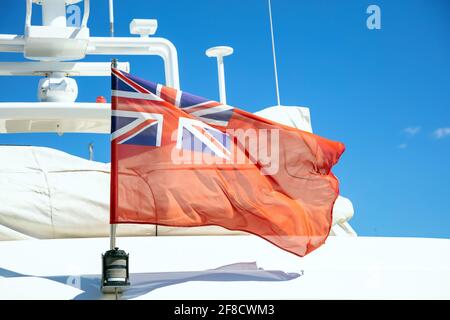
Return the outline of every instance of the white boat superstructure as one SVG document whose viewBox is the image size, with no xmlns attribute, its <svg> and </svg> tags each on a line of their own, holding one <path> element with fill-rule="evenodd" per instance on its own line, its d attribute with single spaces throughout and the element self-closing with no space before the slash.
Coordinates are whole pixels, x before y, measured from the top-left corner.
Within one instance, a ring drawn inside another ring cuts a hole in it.
<svg viewBox="0 0 450 320">
<path fill-rule="evenodd" d="M 120 246 L 126 248 L 130 255 L 130 274 L 131 286 L 117 297 L 113 294 L 102 294 L 100 289 L 101 267 L 99 254 L 109 245 L 108 238 L 15 241 L 0 242 L 0 250 L 2 257 L 0 268 L 0 288 L 9 288 L 0 292 L 0 299 L 176 299 L 184 300 L 235 299 L 404 299 L 449 299 L 450 272 L 450 241 L 441 239 L 350 237 L 329 237 L 325 245 L 301 259 L 281 250 L 254 236 L 184 236 L 166 237 L 127 237 L 118 239 Z"/>
<path fill-rule="evenodd" d="M 335 205 L 331 236 L 324 246 L 302 259 L 285 252 L 254 236 L 215 227 L 187 228 L 168 228 L 149 226 L 119 226 L 118 243 L 130 253 L 131 286 L 119 296 L 102 293 L 100 289 L 101 267 L 100 254 L 109 247 L 109 164 L 86 160 L 51 148 L 16 146 L 0 146 L 0 241 L 0 287 L 10 290 L 0 290 L 0 299 L 92 299 L 115 298 L 142 299 L 334 299 L 450 299 L 450 259 L 444 253 L 450 251 L 450 239 L 378 238 L 359 237 L 349 224 L 354 212 L 351 200 L 340 196 Z M 0 76 L 42 76 L 37 89 L 39 102 L 0 102 L 0 133 L 66 132 L 110 134 L 111 107 L 109 103 L 76 102 L 78 90 L 74 77 L 110 76 L 110 62 L 80 62 L 88 55 L 142 55 L 157 56 L 163 59 L 166 85 L 180 89 L 176 48 L 168 39 L 153 37 L 157 29 L 157 20 L 134 19 L 130 24 L 130 32 L 140 37 L 92 37 L 88 25 L 91 1 L 84 0 L 84 15 L 79 26 L 66 26 L 66 5 L 83 2 L 79 0 L 25 0 L 27 5 L 24 35 L 0 34 L 0 52 L 20 53 L 31 62 L 0 62 Z M 312 133 L 309 108 L 276 106 L 256 112 L 260 116 Z M 222 102 L 226 101 L 223 58 L 233 50 L 227 47 L 217 47 L 207 51 L 207 55 L 218 59 L 219 89 Z M 42 26 L 30 25 L 34 5 L 42 5 Z M 129 62 L 119 62 L 118 69 L 129 71 L 131 66 Z"/>
</svg>

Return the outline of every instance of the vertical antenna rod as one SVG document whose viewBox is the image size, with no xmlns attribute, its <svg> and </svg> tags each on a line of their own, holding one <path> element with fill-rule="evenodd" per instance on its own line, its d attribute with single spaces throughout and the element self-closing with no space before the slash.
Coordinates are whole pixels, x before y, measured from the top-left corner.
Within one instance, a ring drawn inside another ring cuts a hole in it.
<svg viewBox="0 0 450 320">
<path fill-rule="evenodd" d="M 276 90 L 277 100 L 278 106 L 281 106 L 280 102 L 280 98 L 278 80 L 276 57 L 275 44 L 273 27 L 272 16 L 271 0 L 268 0 L 269 13 L 270 23 L 271 36 L 272 42 L 272 46 L 273 60 L 274 66 L 275 80 Z"/>
<path fill-rule="evenodd" d="M 114 9 L 113 0 L 109 0 L 109 11 L 110 29 L 110 33 L 111 37 L 114 37 Z"/>
</svg>

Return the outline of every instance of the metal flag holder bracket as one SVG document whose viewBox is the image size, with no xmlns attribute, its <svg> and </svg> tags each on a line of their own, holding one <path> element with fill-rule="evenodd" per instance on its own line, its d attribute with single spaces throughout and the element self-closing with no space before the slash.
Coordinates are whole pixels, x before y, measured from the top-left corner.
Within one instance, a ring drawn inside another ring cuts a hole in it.
<svg viewBox="0 0 450 320">
<path fill-rule="evenodd" d="M 105 254 L 102 254 L 102 279 L 101 288 L 104 293 L 116 293 L 121 292 L 130 285 L 129 276 L 129 255 L 123 250 L 121 250 L 117 247 L 112 249 L 105 252 Z"/>
<path fill-rule="evenodd" d="M 116 293 L 121 292 L 130 285 L 129 276 L 129 255 L 124 250 L 120 250 L 116 245 L 116 224 L 111 224 L 110 229 L 110 250 L 106 251 L 102 256 L 102 271 L 101 288 L 103 293 Z M 115 69 L 117 68 L 118 64 L 116 59 L 112 59 L 111 67 Z"/>
</svg>

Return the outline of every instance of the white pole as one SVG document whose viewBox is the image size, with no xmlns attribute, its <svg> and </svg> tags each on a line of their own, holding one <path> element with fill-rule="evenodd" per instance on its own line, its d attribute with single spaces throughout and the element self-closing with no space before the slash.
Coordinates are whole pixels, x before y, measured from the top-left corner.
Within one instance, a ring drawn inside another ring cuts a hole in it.
<svg viewBox="0 0 450 320">
<path fill-rule="evenodd" d="M 222 104 L 226 104 L 226 95 L 225 78 L 224 69 L 223 56 L 218 56 L 217 59 L 218 73 L 219 93 L 220 97 L 220 101 Z"/>
<path fill-rule="evenodd" d="M 90 0 L 84 0 L 84 11 L 83 18 L 81 23 L 81 27 L 83 27 L 83 28 L 87 27 L 87 23 L 89 18 L 90 12 Z"/>
<path fill-rule="evenodd" d="M 226 104 L 226 90 L 225 79 L 224 64 L 223 57 L 233 54 L 233 48 L 224 46 L 209 48 L 206 52 L 207 57 L 216 57 L 217 61 L 218 73 L 219 93 L 220 97 L 220 101 L 222 104 Z"/>
<path fill-rule="evenodd" d="M 110 31 L 111 37 L 114 37 L 114 9 L 113 0 L 109 0 L 109 13 L 110 27 Z"/>
<path fill-rule="evenodd" d="M 32 0 L 26 0 L 26 13 L 25 24 L 25 28 L 31 26 L 32 11 L 32 7 L 33 5 Z"/>
<path fill-rule="evenodd" d="M 268 0 L 269 11 L 270 25 L 272 44 L 272 49 L 273 57 L 274 69 L 275 77 L 276 93 L 278 106 L 281 106 L 280 99 L 279 88 L 278 79 L 277 66 L 276 59 L 275 44 L 273 27 L 272 16 L 271 0 Z"/>
</svg>

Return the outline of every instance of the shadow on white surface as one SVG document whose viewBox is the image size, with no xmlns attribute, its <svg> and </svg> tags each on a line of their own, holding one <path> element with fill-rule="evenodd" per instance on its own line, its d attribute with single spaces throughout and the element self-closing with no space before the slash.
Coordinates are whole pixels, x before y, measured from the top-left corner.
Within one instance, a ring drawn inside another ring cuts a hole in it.
<svg viewBox="0 0 450 320">
<path fill-rule="evenodd" d="M 214 269 L 202 271 L 159 272 L 153 273 L 136 273 L 130 274 L 130 278 L 131 286 L 124 291 L 119 297 L 121 299 L 131 299 L 148 293 L 159 288 L 165 287 L 191 281 L 218 281 L 222 282 L 237 281 L 287 281 L 295 279 L 303 275 L 303 270 L 299 273 L 288 273 L 276 270 L 265 270 L 257 266 L 256 262 L 244 263 L 245 262 L 227 265 Z M 21 274 L 4 268 L 0 268 L 0 277 L 12 278 L 19 277 L 37 277 L 57 282 L 66 285 L 70 285 L 78 287 L 83 292 L 73 298 L 75 300 L 84 300 L 103 299 L 106 297 L 100 290 L 101 275 L 92 275 L 70 276 L 66 275 L 58 276 L 38 276 Z"/>
</svg>

